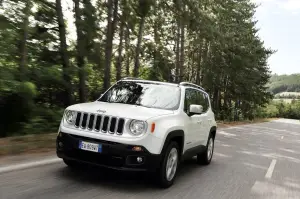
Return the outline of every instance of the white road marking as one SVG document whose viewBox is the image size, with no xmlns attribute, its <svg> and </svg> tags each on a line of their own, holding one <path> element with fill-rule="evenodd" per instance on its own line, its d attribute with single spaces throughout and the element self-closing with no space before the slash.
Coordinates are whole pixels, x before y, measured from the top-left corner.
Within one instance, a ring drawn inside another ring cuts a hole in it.
<svg viewBox="0 0 300 199">
<path fill-rule="evenodd" d="M 11 165 L 2 167 L 0 167 L 0 174 L 2 173 L 14 171 L 19 170 L 26 169 L 34 167 L 36 167 L 45 165 L 57 163 L 61 161 L 61 159 L 57 158 L 52 158 L 50 159 L 46 159 L 38 161 L 24 163 Z"/>
<path fill-rule="evenodd" d="M 290 119 L 280 119 L 272 121 L 273 122 L 282 123 L 295 124 L 299 125 L 300 124 L 299 120 L 300 122 L 300 120 Z"/>
<path fill-rule="evenodd" d="M 264 182 L 256 181 L 252 188 L 251 189 L 251 198 L 255 198 L 274 199 L 285 199 L 283 198 L 295 199 L 299 198 L 299 196 L 300 192 L 296 189 L 291 187 L 277 184 L 278 183 Z"/>
<path fill-rule="evenodd" d="M 285 138 L 283 137 L 285 136 L 281 136 L 281 139 Z"/>
<path fill-rule="evenodd" d="M 274 159 L 273 159 L 269 167 L 265 176 L 265 178 L 266 178 L 270 179 L 272 176 L 275 166 L 277 161 Z"/>
<path fill-rule="evenodd" d="M 221 131 L 217 133 L 225 136 L 230 136 L 235 137 L 236 135 L 237 134 L 228 133 L 224 131 Z"/>
<path fill-rule="evenodd" d="M 290 131 L 281 129 L 278 129 L 272 128 L 261 126 L 256 125 L 252 127 L 256 128 L 260 128 L 265 129 L 272 131 L 284 132 L 289 133 L 293 135 L 299 135 L 299 132 Z"/>
</svg>

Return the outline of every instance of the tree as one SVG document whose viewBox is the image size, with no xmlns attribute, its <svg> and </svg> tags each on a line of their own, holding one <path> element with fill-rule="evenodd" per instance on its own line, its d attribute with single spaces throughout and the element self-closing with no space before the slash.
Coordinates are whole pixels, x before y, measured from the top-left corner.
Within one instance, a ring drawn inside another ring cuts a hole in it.
<svg viewBox="0 0 300 199">
<path fill-rule="evenodd" d="M 67 106 L 71 104 L 72 100 L 72 96 L 71 79 L 68 73 L 69 73 L 68 69 L 70 68 L 69 58 L 66 40 L 66 26 L 64 20 L 62 9 L 61 0 L 56 0 L 56 10 L 58 23 L 59 29 L 60 47 L 60 51 L 62 60 L 63 70 L 63 78 L 65 82 L 65 89 L 66 87 L 65 95 L 63 101 L 64 101 L 64 105 Z"/>
<path fill-rule="evenodd" d="M 111 68 L 112 52 L 113 48 L 112 44 L 113 42 L 116 25 L 117 21 L 118 5 L 119 0 L 108 0 L 107 5 L 107 27 L 106 38 L 105 57 L 105 63 L 104 89 L 106 89 L 110 87 Z M 113 16 L 113 21 L 112 19 Z"/>
<path fill-rule="evenodd" d="M 74 1 L 75 9 L 75 20 L 77 36 L 77 62 L 79 73 L 79 96 L 80 102 L 85 102 L 86 100 L 86 87 L 85 83 L 86 79 L 85 68 L 85 61 L 84 61 L 86 52 L 84 52 L 86 48 L 85 43 L 85 37 L 83 31 L 83 21 L 81 20 L 82 16 L 82 12 L 80 8 L 80 0 L 72 0 Z"/>
<path fill-rule="evenodd" d="M 134 66 L 133 75 L 135 77 L 137 77 L 139 73 L 139 68 L 140 62 L 139 55 L 140 55 L 142 39 L 144 28 L 146 17 L 149 12 L 151 8 L 152 2 L 152 0 L 139 0 L 138 6 L 137 9 L 137 15 L 140 19 L 139 24 L 138 36 L 135 53 L 135 62 Z"/>
<path fill-rule="evenodd" d="M 122 62 L 123 58 L 122 54 L 123 48 L 124 32 L 125 28 L 125 19 L 123 18 L 126 18 L 126 4 L 127 4 L 126 0 L 121 2 L 123 2 L 123 4 L 122 15 L 120 16 L 119 39 L 118 56 L 116 64 L 116 80 L 120 80 L 121 79 L 122 67 Z"/>
<path fill-rule="evenodd" d="M 30 10 L 32 6 L 31 0 L 26 0 L 25 3 L 24 14 L 22 31 L 21 35 L 20 48 L 20 78 L 21 80 L 25 80 L 26 76 L 27 60 L 27 43 L 28 35 Z"/>
<path fill-rule="evenodd" d="M 5 119 L 5 125 L 1 124 L 7 136 L 18 129 L 29 132 L 42 128 L 41 132 L 54 128 L 49 120 L 56 124 L 62 117 L 57 117 L 53 110 L 61 111 L 72 102 L 94 100 L 104 91 L 99 88 L 108 89 L 111 82 L 119 79 L 124 75 L 128 76 L 132 75 L 146 79 L 172 82 L 187 81 L 200 85 L 210 94 L 213 109 L 218 119 L 225 120 L 251 119 L 258 116 L 267 115 L 261 108 L 266 107 L 272 97 L 271 93 L 278 93 L 286 91 L 298 91 L 297 75 L 287 76 L 274 75 L 270 80 L 270 72 L 266 61 L 275 51 L 265 47 L 263 42 L 257 35 L 256 23 L 254 16 L 256 5 L 248 0 L 159 0 L 141 0 L 137 1 L 119 0 L 96 1 L 84 0 L 73 0 L 75 7 L 72 11 L 60 0 L 25 1 L 15 0 L 3 0 L 0 21 L 0 102 L 7 108 L 0 111 L 10 114 L 8 106 L 17 109 L 13 103 L 17 101 L 20 107 L 24 105 L 23 111 L 16 111 Z M 279 113 L 289 117 L 297 117 L 295 103 L 280 109 Z M 71 21 L 63 16 L 64 11 L 73 12 L 76 31 L 69 29 Z M 70 37 L 75 33 L 77 38 Z M 29 97 L 25 93 L 31 93 Z"/>
</svg>

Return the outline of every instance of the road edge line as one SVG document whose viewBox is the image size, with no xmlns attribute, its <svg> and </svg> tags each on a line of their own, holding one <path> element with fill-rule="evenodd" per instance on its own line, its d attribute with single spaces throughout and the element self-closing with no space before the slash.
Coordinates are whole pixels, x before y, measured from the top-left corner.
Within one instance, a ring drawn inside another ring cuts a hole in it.
<svg viewBox="0 0 300 199">
<path fill-rule="evenodd" d="M 41 166 L 45 165 L 54 164 L 59 162 L 62 160 L 59 158 L 49 158 L 51 159 L 46 159 L 37 161 L 29 162 L 25 163 L 17 164 L 8 165 L 3 167 L 0 167 L 0 174 L 1 174 L 14 171 L 27 169 Z"/>
</svg>

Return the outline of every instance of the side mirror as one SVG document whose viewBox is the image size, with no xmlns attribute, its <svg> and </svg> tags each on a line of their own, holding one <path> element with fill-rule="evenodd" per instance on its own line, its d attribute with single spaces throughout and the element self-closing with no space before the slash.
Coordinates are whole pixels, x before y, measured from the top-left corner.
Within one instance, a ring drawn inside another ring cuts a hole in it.
<svg viewBox="0 0 300 199">
<path fill-rule="evenodd" d="M 200 105 L 191 104 L 189 108 L 189 112 L 190 116 L 198 114 L 198 115 L 203 113 L 203 107 L 204 106 Z"/>
</svg>

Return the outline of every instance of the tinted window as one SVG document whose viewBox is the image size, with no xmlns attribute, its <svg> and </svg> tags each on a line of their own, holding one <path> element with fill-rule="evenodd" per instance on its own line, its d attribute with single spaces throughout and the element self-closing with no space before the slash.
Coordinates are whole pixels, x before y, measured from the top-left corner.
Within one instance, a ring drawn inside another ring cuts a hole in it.
<svg viewBox="0 0 300 199">
<path fill-rule="evenodd" d="M 203 112 L 205 112 L 209 109 L 209 105 L 208 98 L 206 94 L 200 91 L 197 91 L 198 97 L 199 100 L 197 104 L 202 105 L 203 107 Z"/>
<path fill-rule="evenodd" d="M 184 106 L 184 110 L 188 115 L 189 113 L 189 106 L 192 104 L 197 104 L 199 103 L 197 94 L 196 90 L 192 89 L 189 89 L 189 88 L 185 90 L 185 97 Z"/>
<path fill-rule="evenodd" d="M 208 98 L 206 94 L 198 90 L 188 88 L 187 90 L 186 88 L 185 95 L 184 110 L 187 114 L 189 110 L 188 106 L 189 107 L 191 104 L 202 105 L 203 107 L 203 112 L 206 112 L 208 110 L 209 106 Z"/>
<path fill-rule="evenodd" d="M 112 103 L 119 103 L 135 105 L 147 107 L 163 109 L 172 110 L 178 109 L 180 100 L 180 88 L 176 86 L 139 82 L 127 81 L 121 81 L 115 85 L 102 96 L 99 100 L 100 101 Z"/>
</svg>

